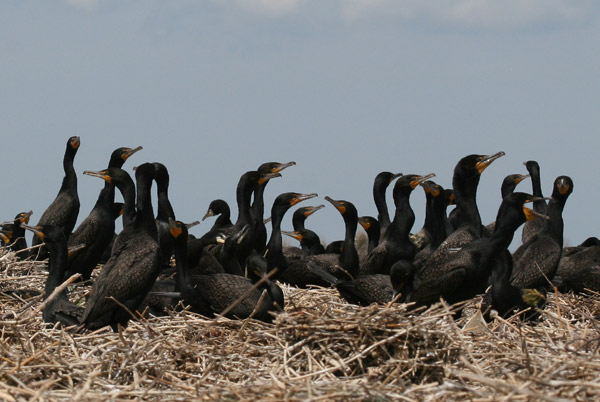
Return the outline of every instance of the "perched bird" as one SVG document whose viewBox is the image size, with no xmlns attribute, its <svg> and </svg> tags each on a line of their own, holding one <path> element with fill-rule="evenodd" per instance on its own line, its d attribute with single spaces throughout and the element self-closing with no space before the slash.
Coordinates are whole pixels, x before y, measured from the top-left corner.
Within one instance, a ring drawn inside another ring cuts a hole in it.
<svg viewBox="0 0 600 402">
<path fill-rule="evenodd" d="M 484 302 L 491 300 L 490 308 L 496 310 L 501 317 L 507 318 L 508 316 L 526 311 L 522 316 L 526 320 L 531 320 L 539 317 L 539 313 L 535 308 L 542 308 L 546 301 L 545 294 L 536 289 L 523 289 L 512 285 L 510 281 L 513 265 L 509 254 L 503 261 L 495 263 L 491 273 L 491 285 L 489 293 L 489 297 L 484 296 Z M 482 310 L 484 317 L 488 317 L 489 311 L 485 311 L 488 306 L 482 305 Z"/>
<path fill-rule="evenodd" d="M 444 265 L 450 250 L 460 248 L 475 240 L 482 238 L 482 225 L 476 199 L 477 190 L 481 175 L 493 162 L 504 155 L 504 151 L 491 155 L 481 155 L 473 154 L 463 157 L 457 164 L 455 168 L 452 180 L 456 206 L 460 219 L 458 226 L 440 245 L 432 254 L 419 270 L 428 269 L 437 270 L 437 267 Z"/>
<path fill-rule="evenodd" d="M 451 233 L 448 229 L 449 226 L 447 220 L 446 210 L 451 201 L 448 197 L 453 193 L 448 192 L 441 186 L 430 180 L 421 183 L 426 195 L 426 214 L 423 228 L 410 239 L 417 248 L 417 252 L 413 262 L 418 267 L 422 266 L 425 262 L 447 237 Z"/>
<path fill-rule="evenodd" d="M 116 240 L 111 257 L 107 262 L 94 283 L 87 301 L 82 323 L 89 329 L 96 329 L 109 324 L 116 331 L 119 325 L 126 325 L 131 317 L 131 313 L 135 311 L 151 288 L 160 271 L 158 235 L 152 205 L 150 192 L 155 170 L 154 164 L 144 163 L 136 168 L 137 199 L 136 204 L 136 213 L 134 221 L 126 226 Z"/>
<path fill-rule="evenodd" d="M 120 203 L 115 206 L 115 184 L 107 180 L 92 210 L 71 235 L 68 240 L 68 246 L 86 244 L 85 249 L 68 259 L 67 268 L 67 277 L 80 272 L 84 281 L 90 279 L 91 274 L 112 242 L 115 230 L 115 218 L 120 215 L 121 207 Z M 121 168 L 127 159 L 142 148 L 138 147 L 134 149 L 122 147 L 112 152 L 109 162 L 109 168 Z M 118 214 L 115 212 L 118 207 Z"/>
<path fill-rule="evenodd" d="M 542 230 L 530 238 L 528 242 L 521 245 L 513 254 L 514 267 L 511 278 L 511 284 L 519 288 L 536 288 L 549 286 L 556 273 L 561 257 L 563 245 L 563 233 L 564 225 L 562 214 L 566 202 L 573 189 L 573 182 L 569 176 L 559 176 L 555 180 L 551 199 L 548 204 L 547 213 L 549 218 Z"/>
<path fill-rule="evenodd" d="M 213 231 L 229 227 L 233 225 L 230 219 L 230 208 L 226 201 L 220 199 L 216 199 L 210 202 L 207 212 L 202 218 L 202 222 L 209 217 L 218 216 L 213 225 L 209 231 Z"/>
<path fill-rule="evenodd" d="M 440 297 L 451 303 L 466 300 L 484 292 L 488 284 L 488 279 L 495 264 L 505 258 L 509 246 L 513 238 L 515 230 L 523 223 L 540 215 L 523 205 L 536 199 L 528 194 L 515 192 L 509 195 L 502 201 L 497 216 L 494 234 L 489 238 L 481 238 L 464 245 L 460 250 L 447 254 L 446 260 L 437 260 L 437 265 L 428 265 L 414 274 L 411 294 L 406 294 L 405 301 L 413 301 L 419 304 L 428 305 L 438 301 Z"/>
<path fill-rule="evenodd" d="M 270 176 L 266 175 L 278 175 L 273 177 L 278 177 L 281 171 L 296 164 L 296 163 L 292 161 L 287 163 L 269 162 L 261 164 L 257 170 L 262 177 L 259 181 L 258 185 L 255 187 L 251 209 L 254 221 L 254 250 L 260 254 L 264 254 L 267 241 L 267 233 L 264 221 L 264 193 L 267 183 L 269 182 Z"/>
<path fill-rule="evenodd" d="M 388 227 L 378 246 L 371 251 L 368 255 L 367 260 L 360 269 L 360 274 L 385 274 L 389 275 L 391 266 L 397 261 L 401 259 L 413 260 L 415 253 L 415 247 L 409 238 L 410 231 L 414 223 L 415 216 L 409 201 L 410 196 L 415 187 L 434 176 L 433 174 L 423 176 L 410 174 L 402 176 L 396 181 L 393 191 L 393 196 L 396 209 L 394 219 Z"/>
<path fill-rule="evenodd" d="M 321 243 L 318 235 L 314 231 L 307 229 L 300 229 L 292 231 L 281 231 L 281 233 L 295 239 L 300 242 L 301 248 L 295 251 L 294 255 L 290 255 L 290 249 L 296 249 L 293 247 L 288 247 L 284 248 L 284 255 L 288 258 L 302 258 L 303 256 L 312 255 L 323 254 L 325 253 L 325 249 Z"/>
<path fill-rule="evenodd" d="M 516 174 L 512 174 L 506 176 L 503 181 L 501 187 L 501 197 L 502 199 L 507 195 L 514 192 L 515 188 L 520 182 L 531 176 L 528 175 Z M 489 237 L 493 234 L 495 222 L 492 222 L 484 227 L 482 233 L 484 237 Z M 534 220 L 531 222 L 539 222 L 542 220 Z"/>
<path fill-rule="evenodd" d="M 28 212 L 22 212 L 16 215 L 14 220 L 12 222 L 8 222 L 1 225 L 3 230 L 8 234 L 8 243 L 10 243 L 10 250 L 19 253 L 21 258 L 25 258 L 30 254 L 24 251 L 27 247 L 27 243 L 25 237 L 25 229 L 20 225 L 23 223 L 28 224 L 31 216 L 34 212 L 30 211 Z"/>
<path fill-rule="evenodd" d="M 591 291 L 596 292 L 600 291 L 600 240 L 596 237 L 590 237 L 583 242 L 578 246 L 564 248 L 562 254 L 553 283 L 557 286 L 560 291 L 564 292 L 568 291 L 581 292 Z"/>
<path fill-rule="evenodd" d="M 75 156 L 80 145 L 80 137 L 74 136 L 67 141 L 66 149 L 63 160 L 63 166 L 65 174 L 61 187 L 55 199 L 47 208 L 39 219 L 38 225 L 52 225 L 62 227 L 66 237 L 68 239 L 76 223 L 80 207 L 80 204 L 77 189 L 77 176 L 73 164 Z M 47 253 L 44 247 L 41 247 L 37 254 L 37 259 L 42 260 L 47 257 Z M 34 236 L 32 242 L 32 246 L 40 245 L 41 241 L 38 237 Z"/>
</svg>

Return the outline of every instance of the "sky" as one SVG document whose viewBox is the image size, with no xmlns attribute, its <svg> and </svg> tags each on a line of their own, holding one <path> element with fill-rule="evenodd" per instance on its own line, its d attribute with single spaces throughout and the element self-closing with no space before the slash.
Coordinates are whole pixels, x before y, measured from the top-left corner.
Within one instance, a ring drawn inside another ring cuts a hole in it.
<svg viewBox="0 0 600 402">
<path fill-rule="evenodd" d="M 78 134 L 82 143 L 75 159 L 81 208 L 78 222 L 82 221 L 92 208 L 104 183 L 81 172 L 106 168 L 111 151 L 121 146 L 144 147 L 123 166 L 131 173 L 136 164 L 158 161 L 166 165 L 171 175 L 170 196 L 177 218 L 187 223 L 202 218 L 212 198 L 228 200 L 236 217 L 235 190 L 239 176 L 267 161 L 297 162 L 268 184 L 264 197 L 267 208 L 282 191 L 320 194 L 303 205 L 327 204 L 323 196 L 352 201 L 361 215 L 377 215 L 372 197 L 373 178 L 382 170 L 418 174 L 436 173 L 436 183 L 450 188 L 454 165 L 464 155 L 506 153 L 483 173 L 477 196 L 483 223 L 494 221 L 500 202 L 500 183 L 507 174 L 526 173 L 522 162 L 533 159 L 540 163 L 543 192 L 550 195 L 555 177 L 568 174 L 574 181 L 574 190 L 564 210 L 566 244 L 578 244 L 589 236 L 599 236 L 598 131 L 600 124 L 600 3 L 593 1 L 531 0 L 212 0 L 80 0 L 8 1 L 0 5 L 0 132 L 2 137 L 1 220 L 11 219 L 21 211 L 34 210 L 31 222 L 35 223 L 57 194 L 63 177 L 62 160 L 67 139 Z M 344 238 L 343 220 L 330 204 L 305 223 L 327 242 Z M 422 228 L 424 217 L 424 193 L 417 188 L 410 199 L 417 218 L 412 231 Z M 208 230 L 213 223 L 209 219 L 190 231 L 198 236 Z M 531 192 L 531 182 L 523 181 L 516 190 Z M 291 229 L 291 210 L 284 220 L 283 229 Z"/>
</svg>

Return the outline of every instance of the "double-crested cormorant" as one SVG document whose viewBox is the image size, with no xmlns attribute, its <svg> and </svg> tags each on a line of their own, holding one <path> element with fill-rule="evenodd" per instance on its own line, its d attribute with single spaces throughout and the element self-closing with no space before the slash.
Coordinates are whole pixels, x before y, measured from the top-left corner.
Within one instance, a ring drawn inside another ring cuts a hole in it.
<svg viewBox="0 0 600 402">
<path fill-rule="evenodd" d="M 476 198 L 477 190 L 481 175 L 483 172 L 491 163 L 506 154 L 503 151 L 492 155 L 481 155 L 473 154 L 463 157 L 457 164 L 454 170 L 453 179 L 453 186 L 456 208 L 460 217 L 458 227 L 448 236 L 431 256 L 428 261 L 423 264 L 423 268 L 429 265 L 436 267 L 443 265 L 448 256 L 450 250 L 462 247 L 467 244 L 482 237 L 482 226 L 481 219 L 477 205 Z"/>
<path fill-rule="evenodd" d="M 325 253 L 325 249 L 321 243 L 318 235 L 313 231 L 309 229 L 299 229 L 292 231 L 282 231 L 281 233 L 293 238 L 300 242 L 301 248 L 294 253 L 293 257 L 300 258 L 304 256 L 321 254 Z M 284 255 L 290 249 L 289 247 L 284 250 Z"/>
<path fill-rule="evenodd" d="M 484 301 L 491 300 L 491 308 L 497 311 L 500 316 L 505 318 L 513 314 L 519 313 L 525 310 L 530 310 L 523 315 L 524 319 L 529 320 L 537 318 L 540 314 L 534 309 L 542 308 L 546 301 L 545 295 L 536 289 L 522 289 L 512 285 L 510 281 L 513 265 L 512 259 L 509 254 L 507 258 L 495 263 L 491 273 L 491 278 L 490 296 L 484 297 Z M 482 304 L 482 310 L 486 313 L 485 308 Z M 507 255 L 510 252 L 506 251 Z"/>
<path fill-rule="evenodd" d="M 23 223 L 22 227 L 31 231 L 42 241 L 46 244 L 49 253 L 48 276 L 45 286 L 45 299 L 49 297 L 56 288 L 62 283 L 66 269 L 67 257 L 67 240 L 61 227 L 50 225 L 44 225 L 30 226 Z M 69 301 L 66 288 L 44 307 L 43 312 L 43 321 L 49 323 L 60 323 L 67 326 L 80 324 L 80 320 L 84 309 Z"/>
<path fill-rule="evenodd" d="M 27 212 L 22 212 L 16 215 L 14 221 L 2 225 L 3 230 L 5 230 L 10 234 L 9 238 L 10 246 L 10 250 L 15 252 L 19 252 L 27 248 L 27 243 L 25 237 L 25 229 L 20 225 L 23 223 L 28 224 L 33 211 Z M 25 258 L 30 254 L 28 253 L 22 252 L 20 256 L 21 258 Z"/>
<path fill-rule="evenodd" d="M 562 256 L 553 282 L 562 292 L 570 290 L 577 292 L 583 292 L 587 289 L 596 292 L 600 291 L 600 240 L 596 237 L 591 237 L 582 242 L 579 246 L 571 247 L 567 247 L 563 249 Z"/>
<path fill-rule="evenodd" d="M 539 164 L 534 159 L 523 163 L 530 174 L 532 185 L 532 194 L 540 199 L 534 203 L 533 210 L 541 214 L 547 214 L 547 210 L 548 206 L 546 202 L 543 198 L 541 187 L 540 172 Z M 525 223 L 522 234 L 522 244 L 526 243 L 537 233 L 543 230 L 545 222 L 541 220 L 533 220 L 533 221 Z"/>
<path fill-rule="evenodd" d="M 564 226 L 562 214 L 566 202 L 573 189 L 573 182 L 569 176 L 559 176 L 554 183 L 552 195 L 547 208 L 548 219 L 544 228 L 532 237 L 528 242 L 521 245 L 513 254 L 514 268 L 511 278 L 511 283 L 515 286 L 521 288 L 530 288 L 547 287 L 556 273 L 561 257 L 563 245 L 563 230 Z"/>
<path fill-rule="evenodd" d="M 80 145 L 80 137 L 74 136 L 67 141 L 66 149 L 63 160 L 63 166 L 65 174 L 61 187 L 55 199 L 44 212 L 39 220 L 38 225 L 52 225 L 62 227 L 66 237 L 69 238 L 77 220 L 80 204 L 77 189 L 77 176 L 73 164 L 74 158 Z M 40 260 L 47 258 L 47 254 L 43 246 L 38 252 L 37 259 Z M 38 237 L 34 236 L 31 244 L 35 246 L 41 243 Z"/>
<path fill-rule="evenodd" d="M 393 191 L 393 196 L 396 209 L 394 219 L 388 227 L 378 246 L 370 252 L 365 263 L 360 270 L 361 274 L 389 274 L 392 264 L 401 259 L 413 260 L 415 252 L 415 247 L 409 238 L 410 231 L 414 223 L 415 217 L 409 201 L 410 196 L 415 187 L 434 176 L 434 174 L 422 176 L 410 174 L 402 176 L 396 181 Z"/>
<path fill-rule="evenodd" d="M 371 252 L 374 248 L 378 246 L 381 232 L 381 228 L 378 220 L 371 216 L 363 216 L 358 218 L 358 222 L 365 231 L 368 238 L 368 242 L 366 246 L 367 252 Z"/>
<path fill-rule="evenodd" d="M 226 201 L 219 199 L 214 199 L 210 204 L 206 213 L 202 218 L 203 222 L 206 218 L 214 216 L 218 216 L 210 230 L 211 231 L 217 230 L 229 227 L 233 225 L 230 219 L 230 208 Z"/>
<path fill-rule="evenodd" d="M 292 216 L 292 225 L 295 231 L 302 229 L 306 229 L 305 224 L 306 219 L 314 213 L 326 206 L 322 204 L 317 206 L 306 206 L 297 208 L 294 212 Z"/>
<path fill-rule="evenodd" d="M 514 192 L 517 185 L 522 181 L 531 175 L 512 174 L 505 177 L 502 183 L 501 188 L 501 195 L 502 199 L 507 195 Z M 492 222 L 484 227 L 482 233 L 484 237 L 489 237 L 493 234 L 495 222 Z M 530 222 L 538 222 L 542 220 L 534 220 Z M 543 201 L 535 201 L 538 202 L 545 202 Z"/>
<path fill-rule="evenodd" d="M 115 205 L 114 199 L 115 193 L 115 184 L 107 180 L 93 208 L 89 214 L 72 234 L 68 240 L 68 246 L 86 244 L 85 249 L 68 259 L 67 268 L 67 277 L 80 272 L 84 281 L 89 279 L 93 270 L 100 261 L 105 251 L 109 248 L 115 232 L 115 218 L 120 215 L 121 203 Z M 109 163 L 109 168 L 121 168 L 127 159 L 142 148 L 138 147 L 134 149 L 123 147 L 113 150 Z M 119 215 L 115 214 L 115 208 L 119 208 Z"/>
<path fill-rule="evenodd" d="M 307 256 L 302 258 L 292 259 L 285 261 L 282 254 L 277 252 L 278 248 L 273 248 L 273 255 L 267 254 L 267 259 L 269 262 L 269 269 L 279 268 L 278 279 L 284 282 L 301 287 L 309 285 L 330 286 L 330 281 L 324 279 L 308 267 L 309 262 L 313 264 L 341 279 L 351 279 L 358 274 L 359 264 L 358 254 L 354 243 L 357 227 L 358 214 L 356 208 L 351 202 L 343 200 L 334 200 L 327 196 L 324 198 L 333 205 L 342 216 L 345 224 L 345 237 L 340 254 L 328 253 Z M 275 256 L 279 256 L 282 261 L 277 261 Z"/>
<path fill-rule="evenodd" d="M 360 264 L 361 266 L 367 261 L 368 255 L 374 248 L 378 246 L 380 238 L 381 232 L 380 224 L 375 217 L 369 216 L 363 216 L 358 218 L 358 222 L 365 231 L 367 235 L 368 240 L 367 244 L 363 245 L 358 251 Z"/>
<path fill-rule="evenodd" d="M 140 304 L 152 286 L 160 271 L 158 238 L 156 224 L 153 211 L 150 192 L 155 169 L 154 165 L 150 163 L 144 163 L 136 168 L 137 198 L 136 205 L 137 209 L 134 222 L 126 226 L 116 240 L 111 257 L 102 270 L 94 283 L 87 301 L 82 323 L 89 329 L 95 329 L 109 324 L 115 331 L 119 324 L 124 325 L 130 320 L 131 314 Z"/>
<path fill-rule="evenodd" d="M 497 216 L 494 234 L 489 238 L 481 238 L 464 245 L 459 251 L 448 253 L 445 260 L 436 260 L 437 265 L 429 264 L 415 274 L 412 286 L 412 292 L 403 297 L 405 301 L 411 301 L 426 305 L 439 301 L 440 296 L 450 303 L 454 303 L 474 297 L 476 294 L 483 293 L 487 286 L 492 267 L 500 260 L 504 259 L 507 253 L 507 249 L 513 238 L 515 230 L 527 220 L 540 216 L 523 204 L 536 199 L 530 195 L 518 192 L 509 195 L 502 201 Z"/>
<path fill-rule="evenodd" d="M 296 247 L 285 247 L 284 252 L 286 258 L 301 258 L 308 255 L 321 254 L 328 252 L 323 246 L 317 233 L 305 228 L 305 220 L 315 212 L 324 207 L 324 205 L 317 206 L 312 206 L 300 207 L 295 210 L 292 217 L 292 224 L 295 232 L 285 232 L 285 234 L 294 238 L 300 242 L 300 248 Z"/>
<path fill-rule="evenodd" d="M 233 275 L 225 273 L 218 273 L 210 275 L 190 275 L 187 263 L 186 239 L 187 231 L 186 227 L 180 222 L 171 221 L 171 234 L 175 240 L 174 246 L 177 274 L 174 288 L 175 292 L 154 291 L 149 294 L 153 297 L 171 297 L 174 301 L 183 300 L 184 304 L 189 305 L 191 311 L 210 317 L 216 314 L 223 314 L 231 318 L 245 318 L 252 317 L 269 323 L 273 318 L 272 311 L 282 310 L 284 306 L 284 295 L 280 288 L 274 283 L 267 279 L 257 286 L 253 284 L 265 277 L 267 265 L 264 258 L 256 254 L 250 256 L 245 267 L 251 280 L 239 275 Z"/>
<path fill-rule="evenodd" d="M 259 182 L 273 178 L 280 177 L 280 173 L 268 173 L 262 174 L 257 171 L 248 171 L 240 177 L 236 190 L 236 197 L 238 208 L 238 217 L 234 225 L 230 227 L 207 232 L 199 239 L 191 240 L 188 245 L 188 253 L 191 254 L 199 255 L 198 247 L 204 247 L 210 244 L 217 244 L 217 237 L 228 237 L 240 231 L 245 226 L 249 224 L 250 228 L 243 241 L 238 246 L 236 253 L 240 265 L 244 264 L 246 259 L 252 251 L 254 246 L 254 227 L 255 221 L 251 209 L 251 199 L 254 191 Z"/>
<path fill-rule="evenodd" d="M 429 179 L 421 184 L 426 194 L 426 213 L 424 225 L 420 232 L 410 238 L 417 247 L 421 246 L 414 258 L 414 263 L 416 267 L 422 266 L 432 254 L 447 237 L 449 234 L 446 211 L 447 207 L 451 201 L 448 198 L 451 193 L 444 190 L 445 189 Z"/>
<path fill-rule="evenodd" d="M 259 182 L 254 191 L 253 202 L 251 208 L 254 221 L 254 248 L 257 253 L 263 254 L 265 250 L 267 239 L 267 233 L 264 221 L 264 191 L 270 178 L 267 174 L 278 174 L 287 167 L 294 166 L 296 163 L 292 161 L 287 163 L 269 162 L 261 164 L 257 170 L 262 177 Z"/>
</svg>

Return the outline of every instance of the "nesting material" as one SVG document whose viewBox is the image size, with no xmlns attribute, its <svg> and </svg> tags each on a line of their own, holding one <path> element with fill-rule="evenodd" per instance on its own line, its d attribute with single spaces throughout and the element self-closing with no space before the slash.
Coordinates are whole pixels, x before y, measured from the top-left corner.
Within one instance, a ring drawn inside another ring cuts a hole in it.
<svg viewBox="0 0 600 402">
<path fill-rule="evenodd" d="M 458 307 L 438 303 L 430 308 L 416 311 L 403 304 L 362 307 L 350 305 L 341 299 L 335 289 L 299 289 L 283 286 L 286 297 L 286 311 L 278 315 L 272 324 L 251 320 L 208 319 L 183 310 L 170 311 L 168 316 L 132 321 L 127 328 L 115 334 L 109 327 L 93 332 L 76 332 L 43 324 L 39 310 L 44 282 L 47 275 L 44 262 L 18 261 L 13 253 L 0 248 L 0 400 L 127 400 L 136 399 L 331 400 L 366 399 L 389 400 L 455 400 L 459 399 L 494 400 L 600 400 L 600 334 L 596 318 L 600 312 L 600 295 L 551 294 L 538 324 L 521 323 L 516 317 L 506 320 L 498 318 L 486 324 L 476 320 L 478 298 L 466 303 L 462 318 L 455 318 Z M 76 285 L 69 288 L 71 300 L 83 304 L 90 286 Z"/>
</svg>

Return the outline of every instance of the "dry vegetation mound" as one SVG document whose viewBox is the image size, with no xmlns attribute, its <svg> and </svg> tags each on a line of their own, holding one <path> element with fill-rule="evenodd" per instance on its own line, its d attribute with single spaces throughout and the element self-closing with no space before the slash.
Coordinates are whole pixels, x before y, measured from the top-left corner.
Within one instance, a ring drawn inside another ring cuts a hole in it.
<svg viewBox="0 0 600 402">
<path fill-rule="evenodd" d="M 505 320 L 497 318 L 486 326 L 478 320 L 476 299 L 467 303 L 463 317 L 455 318 L 456 307 L 439 303 L 426 310 L 411 312 L 407 305 L 395 304 L 362 308 L 345 303 L 333 289 L 298 289 L 284 286 L 286 309 L 271 325 L 253 320 L 208 319 L 185 311 L 172 311 L 168 316 L 135 321 L 118 334 L 108 329 L 79 333 L 45 325 L 41 319 L 41 297 L 34 294 L 42 290 L 46 275 L 44 263 L 16 260 L 14 253 L 1 249 L 0 254 L 0 400 L 129 400 L 133 399 L 284 400 L 501 400 L 600 400 L 600 335 L 596 319 L 600 309 L 600 295 L 551 294 L 539 323 L 523 324 L 516 318 Z M 71 287 L 71 299 L 83 302 L 88 288 L 84 286 Z M 29 291 L 14 293 L 15 288 Z"/>
</svg>

